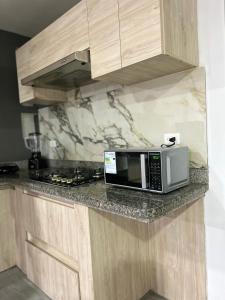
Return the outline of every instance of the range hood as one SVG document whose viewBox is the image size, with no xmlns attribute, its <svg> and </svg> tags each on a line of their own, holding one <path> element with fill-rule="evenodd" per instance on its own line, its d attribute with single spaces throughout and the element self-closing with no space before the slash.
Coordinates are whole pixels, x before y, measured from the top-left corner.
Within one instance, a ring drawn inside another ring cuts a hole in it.
<svg viewBox="0 0 225 300">
<path fill-rule="evenodd" d="M 66 90 L 96 82 L 91 77 L 90 53 L 88 49 L 87 50 L 76 52 L 32 74 L 21 80 L 22 85 L 38 87 L 55 89 Z"/>
</svg>

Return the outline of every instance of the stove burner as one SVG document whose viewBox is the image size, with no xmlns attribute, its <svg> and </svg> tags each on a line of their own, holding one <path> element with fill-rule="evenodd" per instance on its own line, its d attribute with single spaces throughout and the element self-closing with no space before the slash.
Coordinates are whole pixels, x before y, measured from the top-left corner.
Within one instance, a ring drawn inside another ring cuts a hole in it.
<svg viewBox="0 0 225 300">
<path fill-rule="evenodd" d="M 42 171 L 30 173 L 30 179 L 51 184 L 59 186 L 68 187 L 75 187 L 86 183 L 90 183 L 103 178 L 104 177 L 103 170 L 104 169 L 93 169 L 81 168 L 78 168 L 74 169 L 54 169 L 56 170 L 47 169 Z"/>
</svg>

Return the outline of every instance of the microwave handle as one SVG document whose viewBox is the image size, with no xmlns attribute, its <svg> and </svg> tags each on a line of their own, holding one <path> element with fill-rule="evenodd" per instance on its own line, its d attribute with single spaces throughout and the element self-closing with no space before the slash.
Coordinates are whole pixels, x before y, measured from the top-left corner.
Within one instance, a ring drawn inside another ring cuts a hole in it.
<svg viewBox="0 0 225 300">
<path fill-rule="evenodd" d="M 147 188 L 146 173 L 146 162 L 145 164 L 146 159 L 146 155 L 144 154 L 140 154 L 141 170 L 141 180 L 142 188 L 145 189 Z"/>
</svg>

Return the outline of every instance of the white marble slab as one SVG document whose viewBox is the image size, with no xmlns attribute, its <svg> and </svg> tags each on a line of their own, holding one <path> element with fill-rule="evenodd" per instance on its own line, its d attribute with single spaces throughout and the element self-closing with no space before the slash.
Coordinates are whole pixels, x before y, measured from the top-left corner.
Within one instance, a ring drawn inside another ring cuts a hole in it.
<svg viewBox="0 0 225 300">
<path fill-rule="evenodd" d="M 162 145 L 163 141 L 163 133 L 180 132 L 182 145 L 189 145 L 191 152 L 191 166 L 202 167 L 207 165 L 206 120 L 205 79 L 205 73 L 204 68 L 191 70 L 130 86 L 122 86 L 111 84 L 98 83 L 67 92 L 70 100 L 65 104 L 44 108 L 39 110 L 40 129 L 45 138 L 45 145 L 43 149 L 43 154 L 50 158 L 55 159 L 103 161 L 103 150 L 110 148 L 143 148 Z M 57 140 L 57 148 L 50 147 L 49 140 Z"/>
</svg>

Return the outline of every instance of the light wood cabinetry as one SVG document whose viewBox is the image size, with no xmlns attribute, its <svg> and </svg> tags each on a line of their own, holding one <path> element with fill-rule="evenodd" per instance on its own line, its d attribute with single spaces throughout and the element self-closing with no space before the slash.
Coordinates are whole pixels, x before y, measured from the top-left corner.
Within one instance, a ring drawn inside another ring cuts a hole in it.
<svg viewBox="0 0 225 300">
<path fill-rule="evenodd" d="M 119 6 L 120 33 L 121 43 L 121 51 L 122 67 L 128 66 L 161 54 L 162 52 L 162 44 L 161 42 L 162 38 L 161 29 L 160 6 L 160 1 L 156 0 L 147 1 L 145 0 L 138 1 L 138 2 L 130 0 L 118 0 Z"/>
<path fill-rule="evenodd" d="M 91 50 L 92 72 L 93 78 L 99 80 L 109 80 L 124 84 L 131 84 L 181 71 L 198 65 L 198 48 L 197 25 L 197 0 L 192 0 L 188 1 L 182 0 L 143 0 L 139 1 L 125 0 L 110 0 L 109 2 L 114 4 L 113 14 L 114 22 L 112 22 L 112 16 L 107 13 L 108 5 L 105 9 L 106 13 L 106 18 L 99 8 L 99 14 L 93 14 L 93 6 L 96 7 L 95 0 L 87 0 L 88 12 L 90 47 L 94 46 Z M 95 20 L 101 18 L 101 25 L 106 32 L 108 31 L 109 37 L 105 39 L 103 34 L 102 39 L 96 38 L 95 25 Z M 114 25 L 117 13 L 118 25 Z M 101 45 L 105 51 L 100 50 Z M 99 44 L 95 47 L 95 41 Z M 115 45 L 117 45 L 117 51 L 115 51 Z M 109 63 L 115 63 L 109 67 Z M 101 2 L 108 3 L 108 1 L 99 1 Z"/>
<path fill-rule="evenodd" d="M 21 190 L 17 188 L 16 189 L 13 196 L 13 204 L 15 220 L 15 224 L 16 244 L 16 264 L 26 275 L 26 255 L 25 248 L 26 232 L 24 224 L 25 208 L 25 204 L 23 200 L 23 194 Z"/>
<path fill-rule="evenodd" d="M 75 209 L 73 205 L 71 206 L 60 205 L 48 200 L 43 200 L 35 196 L 31 196 L 27 194 L 23 194 L 24 209 L 25 215 L 24 219 L 26 231 L 31 234 L 35 238 L 40 240 L 53 247 L 65 255 L 71 258 L 74 262 L 78 262 L 78 247 L 79 241 L 78 230 L 79 228 L 77 222 Z M 73 235 L 73 240 L 71 244 L 71 238 Z"/>
<path fill-rule="evenodd" d="M 82 0 L 69 11 L 16 51 L 18 79 L 20 102 L 27 106 L 34 103 L 43 104 L 52 104 L 67 101 L 67 95 L 65 91 L 21 85 L 21 80 L 66 57 L 76 51 L 80 51 L 90 48 L 92 77 L 97 80 L 111 81 L 123 84 L 132 84 L 188 69 L 198 65 L 197 7 L 197 0 L 142 0 L 138 1 L 128 0 Z"/>
<path fill-rule="evenodd" d="M 24 104 L 41 103 L 41 104 L 46 103 L 46 104 L 66 101 L 66 92 L 49 89 L 35 88 L 21 85 L 21 80 L 26 77 L 63 58 L 76 51 L 80 51 L 89 48 L 87 14 L 86 1 L 81 1 L 75 6 L 37 35 L 16 51 L 17 67 L 20 100 L 20 102 Z"/>
<path fill-rule="evenodd" d="M 12 206 L 12 190 L 9 189 L 3 190 L 0 189 L 0 272 L 5 270 L 15 265 L 16 261 L 15 237 L 15 224 L 13 211 Z"/>
<path fill-rule="evenodd" d="M 48 198 L 30 194 L 24 191 L 17 190 L 15 202 L 17 220 L 18 235 L 17 240 L 18 254 L 17 263 L 20 268 L 27 274 L 28 278 L 44 291 L 47 295 L 53 299 L 94 300 L 90 243 L 88 208 L 83 206 L 56 201 Z"/>
<path fill-rule="evenodd" d="M 48 254 L 42 251 L 30 243 L 26 242 L 27 258 L 27 275 L 29 279 L 33 282 L 52 299 L 61 300 L 81 300 L 80 296 L 79 277 L 78 273 L 72 269 L 68 267 Z"/>
<path fill-rule="evenodd" d="M 17 263 L 24 271 L 31 280 L 53 299 L 94 300 L 135 300 L 140 299 L 151 289 L 168 299 L 179 300 L 191 299 L 196 300 L 206 300 L 205 250 L 204 239 L 204 220 L 203 201 L 200 200 L 170 215 L 149 224 L 93 209 L 73 203 L 62 202 L 22 191 L 17 190 L 15 201 L 16 213 L 17 245 L 19 253 Z"/>
<path fill-rule="evenodd" d="M 94 210 L 89 210 L 90 219 L 92 259 L 95 299 L 102 300 L 135 300 L 140 299 L 151 289 L 158 294 L 163 296 L 167 299 L 176 300 L 206 300 L 205 242 L 203 200 L 199 200 L 188 207 L 181 209 L 169 216 L 164 217 L 149 224 L 142 223 L 122 217 Z"/>
<path fill-rule="evenodd" d="M 109 1 L 101 0 L 87 0 L 88 14 L 89 30 L 91 61 L 92 77 L 94 78 L 99 76 L 105 74 L 112 72 L 121 68 L 120 41 L 119 17 L 118 14 L 118 4 L 117 0 L 107 0 Z"/>
</svg>

